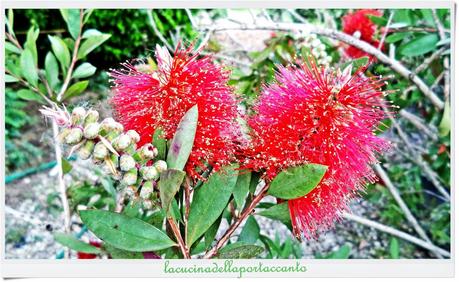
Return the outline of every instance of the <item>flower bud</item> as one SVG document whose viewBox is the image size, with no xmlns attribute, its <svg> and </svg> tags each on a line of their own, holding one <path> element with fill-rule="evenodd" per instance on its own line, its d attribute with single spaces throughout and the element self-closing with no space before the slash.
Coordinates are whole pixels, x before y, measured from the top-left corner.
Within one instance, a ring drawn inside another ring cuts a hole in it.
<svg viewBox="0 0 459 282">
<path fill-rule="evenodd" d="M 159 177 L 159 173 L 157 169 L 153 166 L 145 166 L 140 169 L 140 174 L 142 175 L 143 179 L 148 181 L 151 180 L 157 180 Z"/>
<path fill-rule="evenodd" d="M 166 162 L 162 160 L 158 160 L 158 161 L 154 163 L 154 166 L 158 172 L 159 173 L 163 172 L 163 171 L 167 170 L 167 164 Z"/>
<path fill-rule="evenodd" d="M 143 185 L 140 192 L 140 196 L 142 199 L 146 199 L 150 198 L 151 195 L 154 189 L 153 187 L 153 183 L 150 181 L 146 181 Z"/>
<path fill-rule="evenodd" d="M 119 164 L 120 162 L 120 169 L 123 171 L 128 171 L 136 167 L 136 163 L 133 157 L 129 155 L 125 154 L 121 156 L 120 159 Z"/>
<path fill-rule="evenodd" d="M 139 155 L 142 160 L 150 160 L 155 158 L 158 154 L 158 150 L 151 144 L 145 144 L 145 145 L 141 147 L 139 151 Z"/>
<path fill-rule="evenodd" d="M 140 140 L 140 135 L 135 131 L 133 130 L 129 130 L 125 133 L 129 136 L 130 136 L 133 142 L 134 143 L 138 143 Z"/>
<path fill-rule="evenodd" d="M 150 200 L 144 200 L 142 203 L 144 209 L 145 209 L 149 210 L 153 208 L 153 202 Z"/>
<path fill-rule="evenodd" d="M 95 145 L 94 152 L 94 158 L 98 160 L 103 160 L 109 155 L 109 151 L 107 147 L 101 142 L 99 142 Z"/>
<path fill-rule="evenodd" d="M 58 134 L 58 138 L 61 143 L 65 142 L 65 139 L 71 131 L 71 128 L 65 127 L 67 128 L 63 128 L 61 132 Z"/>
<path fill-rule="evenodd" d="M 88 159 L 91 155 L 93 151 L 95 146 L 95 142 L 91 140 L 87 140 L 80 148 L 77 153 L 79 158 L 84 160 Z"/>
<path fill-rule="evenodd" d="M 123 151 L 127 149 L 131 144 L 132 143 L 132 139 L 130 135 L 126 134 L 121 134 L 113 140 L 113 147 L 118 151 Z"/>
<path fill-rule="evenodd" d="M 100 126 L 101 125 L 95 122 L 96 123 L 91 123 L 87 124 L 85 128 L 84 129 L 84 137 L 88 139 L 92 139 L 96 138 L 99 134 Z"/>
<path fill-rule="evenodd" d="M 82 140 L 83 136 L 83 131 L 81 128 L 77 127 L 73 128 L 72 127 L 70 131 L 65 138 L 65 143 L 70 145 L 74 145 L 78 143 Z"/>
<path fill-rule="evenodd" d="M 121 123 L 117 122 L 116 121 L 113 125 L 114 132 L 115 131 L 119 133 L 123 132 L 124 131 L 124 127 Z"/>
<path fill-rule="evenodd" d="M 77 107 L 73 109 L 71 116 L 71 124 L 73 125 L 77 125 L 81 124 L 81 123 L 84 119 L 86 114 L 86 110 L 82 107 Z"/>
<path fill-rule="evenodd" d="M 137 188 L 134 186 L 127 186 L 124 191 L 127 197 L 130 198 L 134 198 L 135 194 L 136 194 Z"/>
<path fill-rule="evenodd" d="M 99 113 L 97 111 L 93 110 L 89 110 L 86 115 L 85 119 L 84 120 L 84 124 L 85 126 L 89 124 L 97 122 L 99 118 Z"/>
<path fill-rule="evenodd" d="M 131 169 L 124 174 L 122 180 L 120 181 L 124 184 L 129 186 L 132 185 L 136 184 L 138 176 L 138 172 L 136 168 L 132 168 L 134 169 Z"/>
</svg>

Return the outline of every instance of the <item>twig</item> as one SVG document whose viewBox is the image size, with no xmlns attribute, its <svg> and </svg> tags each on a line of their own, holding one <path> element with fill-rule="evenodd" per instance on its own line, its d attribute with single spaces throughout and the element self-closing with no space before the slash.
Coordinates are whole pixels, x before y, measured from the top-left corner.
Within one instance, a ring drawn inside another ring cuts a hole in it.
<svg viewBox="0 0 459 282">
<path fill-rule="evenodd" d="M 381 49 L 384 43 L 388 32 L 388 28 L 390 25 L 392 21 L 394 14 L 394 13 L 392 10 L 391 12 L 388 19 L 383 35 L 378 45 L 378 50 L 382 50 Z"/>
<path fill-rule="evenodd" d="M 427 68 L 434 60 L 440 57 L 442 53 L 447 49 L 445 48 L 439 48 L 441 49 L 437 49 L 434 53 L 433 51 L 432 55 L 425 59 L 414 71 L 415 74 L 417 74 L 421 72 Z"/>
<path fill-rule="evenodd" d="M 266 184 L 261 190 L 254 198 L 249 205 L 241 214 L 231 225 L 227 230 L 223 236 L 217 241 L 216 245 L 209 250 L 204 256 L 204 258 L 211 258 L 215 256 L 220 248 L 223 247 L 233 233 L 239 226 L 249 215 L 253 213 L 256 206 L 264 197 L 266 192 L 269 188 L 269 184 Z"/>
<path fill-rule="evenodd" d="M 393 197 L 404 214 L 407 220 L 408 220 L 420 237 L 430 244 L 433 244 L 429 238 L 425 232 L 411 212 L 408 207 L 403 200 L 400 195 L 397 188 L 394 186 L 389 177 L 382 167 L 378 164 L 374 165 L 375 170 L 391 193 Z M 434 251 L 437 256 L 441 257 L 439 253 Z"/>
<path fill-rule="evenodd" d="M 166 39 L 161 33 L 158 29 L 152 15 L 152 10 L 150 9 L 147 10 L 147 14 L 149 21 L 150 25 L 152 28 L 155 34 L 163 43 L 169 50 L 169 51 L 173 52 L 174 50 L 167 40 Z"/>
<path fill-rule="evenodd" d="M 73 70 L 78 59 L 78 51 L 80 43 L 82 38 L 83 18 L 83 10 L 80 10 L 80 28 L 79 33 L 75 42 L 72 58 L 72 60 L 68 70 L 67 73 L 66 77 L 60 91 L 57 96 L 57 101 L 61 103 L 64 94 L 68 87 L 71 79 Z"/>
<path fill-rule="evenodd" d="M 378 49 L 368 43 L 358 39 L 352 36 L 339 31 L 324 28 L 308 24 L 288 23 L 270 23 L 268 24 L 259 24 L 255 25 L 251 24 L 246 24 L 235 26 L 214 26 L 208 27 L 204 26 L 200 28 L 205 30 L 212 29 L 215 31 L 236 30 L 277 30 L 289 32 L 294 31 L 301 31 L 313 33 L 335 39 L 358 48 L 367 53 L 377 58 L 378 60 L 387 65 L 405 78 L 413 82 L 419 89 L 432 103 L 437 109 L 444 109 L 444 102 L 437 97 L 429 87 L 421 78 L 411 71 L 398 61 L 389 57 Z"/>
<path fill-rule="evenodd" d="M 382 224 L 362 217 L 345 212 L 343 212 L 342 215 L 343 218 L 374 228 L 378 230 L 395 236 L 424 248 L 433 252 L 441 255 L 445 257 L 451 257 L 451 253 L 433 244 L 420 239 L 415 237 L 411 235 L 396 229 Z"/>
<path fill-rule="evenodd" d="M 421 131 L 423 132 L 433 140 L 435 141 L 438 140 L 438 137 L 434 130 L 426 125 L 426 121 L 411 113 L 404 109 L 403 109 L 399 111 L 400 116 L 404 118 L 412 124 Z"/>
<path fill-rule="evenodd" d="M 31 85 L 20 77 L 18 77 L 11 73 L 9 70 L 5 69 L 5 72 L 17 79 L 19 82 L 20 83 L 34 92 L 35 92 L 41 96 L 50 106 L 54 105 L 54 102 L 53 102 L 37 88 Z"/>
<path fill-rule="evenodd" d="M 184 257 L 184 258 L 188 259 L 191 258 L 189 252 L 189 251 L 180 233 L 180 231 L 173 218 L 167 216 L 167 220 L 177 240 L 182 253 Z"/>
</svg>

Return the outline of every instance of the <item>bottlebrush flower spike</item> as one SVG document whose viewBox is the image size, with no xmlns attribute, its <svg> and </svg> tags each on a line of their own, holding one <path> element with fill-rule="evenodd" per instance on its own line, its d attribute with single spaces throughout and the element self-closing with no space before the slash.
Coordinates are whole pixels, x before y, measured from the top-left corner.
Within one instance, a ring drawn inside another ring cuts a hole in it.
<svg viewBox="0 0 459 282">
<path fill-rule="evenodd" d="M 379 17 L 384 14 L 380 11 L 372 9 L 363 9 L 355 12 L 354 13 L 350 12 L 342 18 L 343 32 L 350 35 L 354 36 L 374 46 L 374 47 L 378 47 L 380 42 L 374 39 L 374 36 L 377 30 L 377 26 L 371 21 L 368 15 L 378 16 Z M 344 50 L 348 56 L 352 58 L 359 58 L 364 56 L 368 56 L 368 54 L 358 48 L 353 46 L 349 46 Z"/>
<path fill-rule="evenodd" d="M 205 171 L 208 164 L 213 166 L 214 170 L 218 170 L 221 166 L 227 164 L 232 160 L 241 131 L 237 121 L 237 102 L 231 88 L 227 84 L 230 74 L 214 64 L 209 56 L 198 57 L 199 53 L 192 53 L 192 46 L 186 49 L 178 46 L 173 57 L 169 53 L 166 48 L 156 47 L 157 70 L 153 70 L 149 73 L 140 71 L 134 66 L 128 63 L 123 64 L 124 69 L 114 71 L 110 74 L 114 80 L 114 95 L 112 102 L 121 123 L 128 129 L 133 129 L 140 133 L 140 145 L 151 142 L 154 131 L 159 127 L 163 129 L 166 139 L 171 139 L 181 119 L 188 109 L 197 104 L 199 109 L 198 125 L 193 148 L 185 169 L 190 175 L 197 177 L 200 171 Z"/>
<path fill-rule="evenodd" d="M 376 127 L 385 116 L 381 106 L 384 102 L 381 87 L 384 82 L 379 79 L 364 76 L 362 68 L 351 76 L 351 66 L 343 71 L 323 68 L 316 66 L 311 57 L 308 62 L 299 62 L 301 68 L 281 67 L 276 77 L 276 83 L 265 87 L 255 107 L 256 115 L 248 118 L 248 125 L 252 128 L 251 135 L 252 142 L 248 152 L 249 157 L 244 164 L 246 168 L 265 171 L 265 177 L 268 181 L 274 178 L 279 171 L 288 167 L 310 163 L 327 165 L 328 169 L 320 184 L 306 196 L 288 202 L 295 233 L 298 237 L 300 229 L 307 237 L 315 237 L 318 232 L 332 225 L 341 210 L 345 210 L 349 201 L 364 189 L 365 181 L 374 182 L 376 177 L 369 164 L 377 162 L 376 155 L 388 147 L 388 143 L 373 133 Z"/>
</svg>

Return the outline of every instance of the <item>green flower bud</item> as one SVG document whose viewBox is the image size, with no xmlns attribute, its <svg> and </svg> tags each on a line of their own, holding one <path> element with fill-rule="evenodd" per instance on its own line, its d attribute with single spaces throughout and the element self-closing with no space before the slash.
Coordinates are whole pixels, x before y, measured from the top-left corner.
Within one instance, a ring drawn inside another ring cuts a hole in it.
<svg viewBox="0 0 459 282">
<path fill-rule="evenodd" d="M 107 147 L 101 142 L 99 142 L 95 145 L 94 152 L 94 158 L 99 160 L 103 160 L 109 155 L 109 151 Z"/>
<path fill-rule="evenodd" d="M 145 166 L 140 169 L 140 173 L 142 176 L 144 180 L 157 180 L 159 177 L 159 173 L 157 169 L 153 166 Z"/>
<path fill-rule="evenodd" d="M 88 159 L 91 155 L 93 151 L 95 146 L 95 142 L 91 140 L 87 140 L 80 148 L 77 153 L 79 158 L 84 160 Z"/>
<path fill-rule="evenodd" d="M 71 124 L 73 125 L 77 125 L 81 124 L 81 123 L 84 119 L 86 114 L 86 110 L 82 107 L 77 107 L 73 109 L 71 116 Z"/>
<path fill-rule="evenodd" d="M 84 124 L 85 126 L 89 124 L 97 122 L 99 118 L 99 113 L 97 111 L 93 110 L 89 110 L 86 115 L 85 119 L 84 120 Z"/>
<path fill-rule="evenodd" d="M 96 138 L 99 134 L 100 126 L 98 123 L 89 123 L 84 129 L 84 137 L 88 139 L 92 139 Z"/>
<path fill-rule="evenodd" d="M 144 209 L 145 209 L 149 210 L 153 208 L 153 202 L 150 200 L 144 200 L 142 203 Z"/>
<path fill-rule="evenodd" d="M 139 155 L 142 160 L 150 160 L 155 158 L 158 154 L 158 150 L 151 144 L 146 144 L 142 146 L 139 151 Z"/>
<path fill-rule="evenodd" d="M 149 199 L 152 194 L 154 189 L 153 187 L 153 183 L 150 181 L 146 181 L 143 185 L 140 192 L 140 197 L 143 199 Z"/>
<path fill-rule="evenodd" d="M 123 171 L 128 171 L 136 167 L 136 163 L 133 157 L 129 155 L 125 154 L 121 156 L 120 159 L 119 164 L 120 162 L 120 169 Z"/>
<path fill-rule="evenodd" d="M 58 135 L 58 139 L 59 139 L 61 143 L 65 142 L 65 139 L 71 131 L 71 128 L 66 127 L 64 128 L 63 128 L 61 132 Z"/>
<path fill-rule="evenodd" d="M 167 164 L 166 162 L 162 160 L 158 160 L 158 161 L 154 163 L 154 166 L 159 173 L 163 172 L 163 171 L 167 170 Z"/>
<path fill-rule="evenodd" d="M 127 149 L 132 143 L 133 140 L 132 139 L 130 135 L 126 134 L 121 134 L 113 140 L 113 147 L 118 151 L 123 151 Z"/>
<path fill-rule="evenodd" d="M 65 143 L 70 145 L 74 145 L 78 143 L 82 140 L 83 136 L 83 131 L 81 128 L 77 127 L 73 128 L 72 127 L 70 131 L 68 134 L 65 138 Z"/>
<path fill-rule="evenodd" d="M 124 185 L 128 185 L 128 186 L 136 184 L 138 176 L 138 172 L 136 168 L 133 168 L 125 173 L 121 181 Z"/>
<path fill-rule="evenodd" d="M 136 132 L 138 131 L 133 130 L 129 130 L 125 133 L 130 136 L 133 142 L 136 143 L 140 141 L 140 137 L 139 133 Z"/>
<path fill-rule="evenodd" d="M 124 131 L 124 127 L 121 123 L 117 122 L 116 121 L 113 125 L 113 128 L 116 132 L 121 133 Z"/>
</svg>

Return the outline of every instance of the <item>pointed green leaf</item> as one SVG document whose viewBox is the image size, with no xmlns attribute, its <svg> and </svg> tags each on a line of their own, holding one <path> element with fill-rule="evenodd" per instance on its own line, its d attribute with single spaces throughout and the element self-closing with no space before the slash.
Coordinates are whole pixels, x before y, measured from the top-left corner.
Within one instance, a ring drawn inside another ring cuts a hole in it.
<svg viewBox="0 0 459 282">
<path fill-rule="evenodd" d="M 102 34 L 98 35 L 94 35 L 85 37 L 86 38 L 81 45 L 79 49 L 77 57 L 80 59 L 84 58 L 86 56 L 96 48 L 111 37 L 111 35 L 109 34 Z"/>
<path fill-rule="evenodd" d="M 62 70 L 64 74 L 67 72 L 67 68 L 69 67 L 71 58 L 69 50 L 67 46 L 63 40 L 59 37 L 55 36 L 51 36 L 49 35 L 48 37 L 51 43 L 51 46 L 54 53 L 58 61 L 60 62 Z"/>
<path fill-rule="evenodd" d="M 39 29 L 33 26 L 27 31 L 26 41 L 24 44 L 24 49 L 29 50 L 30 50 L 31 53 L 33 58 L 34 66 L 37 67 L 38 57 L 37 52 L 36 41 L 39 35 Z"/>
<path fill-rule="evenodd" d="M 288 203 L 286 200 L 285 202 L 278 204 L 272 206 L 267 209 L 261 210 L 255 214 L 260 215 L 274 220 L 278 220 L 285 224 L 290 230 L 292 225 L 291 222 L 290 214 L 289 210 Z"/>
<path fill-rule="evenodd" d="M 92 75 L 96 72 L 96 67 L 95 67 L 89 63 L 86 62 L 77 67 L 72 75 L 72 78 L 76 79 L 79 78 L 84 78 L 88 77 Z"/>
<path fill-rule="evenodd" d="M 113 259 L 144 259 L 144 257 L 142 253 L 140 252 L 132 252 L 119 249 L 109 244 L 105 243 L 104 245 L 104 249 L 108 252 Z"/>
<path fill-rule="evenodd" d="M 175 134 L 172 140 L 171 145 L 169 149 L 167 157 L 167 161 L 168 167 L 174 169 L 183 170 L 191 152 L 193 146 L 198 120 L 198 108 L 196 104 L 186 112 L 178 126 Z"/>
<path fill-rule="evenodd" d="M 85 210 L 80 212 L 80 217 L 83 222 L 97 237 L 119 249 L 136 252 L 149 251 L 154 251 L 168 248 L 177 245 L 165 233 L 153 226 L 139 219 L 128 217 L 124 215 L 108 211 L 100 210 Z"/>
<path fill-rule="evenodd" d="M 5 51 L 8 51 L 13 53 L 20 54 L 21 52 L 21 50 L 13 44 L 10 42 L 5 42 Z"/>
<path fill-rule="evenodd" d="M 401 55 L 410 57 L 413 56 L 418 56 L 423 55 L 432 51 L 436 49 L 436 45 L 439 40 L 438 34 L 428 34 L 424 35 L 418 36 L 414 39 L 399 47 L 399 51 Z"/>
<path fill-rule="evenodd" d="M 439 133 L 441 137 L 444 137 L 448 135 L 451 129 L 451 121 L 450 104 L 448 103 L 446 103 L 443 111 L 443 115 L 441 121 L 439 125 Z"/>
<path fill-rule="evenodd" d="M 257 245 L 253 245 L 242 242 L 235 242 L 237 243 L 230 244 L 219 250 L 217 255 L 216 258 L 221 259 L 248 259 L 253 258 L 260 254 L 264 251 L 263 247 Z"/>
<path fill-rule="evenodd" d="M 96 247 L 79 240 L 74 237 L 74 236 L 62 233 L 55 233 L 54 235 L 54 239 L 61 244 L 73 250 L 80 252 L 91 254 L 97 254 L 102 253 L 100 249 Z"/>
<path fill-rule="evenodd" d="M 209 249 L 216 238 L 216 236 L 222 220 L 222 216 L 220 216 L 211 226 L 205 233 L 204 236 L 204 241 L 205 249 Z"/>
<path fill-rule="evenodd" d="M 152 143 L 157 150 L 158 150 L 158 154 L 157 159 L 161 160 L 165 160 L 166 156 L 167 145 L 167 141 L 163 138 L 163 130 L 159 127 L 157 129 L 156 127 L 153 137 L 153 139 Z"/>
<path fill-rule="evenodd" d="M 16 78 L 10 75 L 6 74 L 5 75 L 5 82 L 8 83 L 18 82 L 19 80 Z"/>
<path fill-rule="evenodd" d="M 192 245 L 200 236 L 206 232 L 209 228 L 220 216 L 227 205 L 237 180 L 237 175 L 236 166 L 223 167 L 218 173 L 213 173 L 203 185 L 194 192 L 193 199 L 190 207 L 190 211 L 188 221 L 188 226 L 186 242 L 188 246 Z"/>
<path fill-rule="evenodd" d="M 22 89 L 17 92 L 17 96 L 23 100 L 40 102 L 40 103 L 44 102 L 43 98 L 37 93 L 31 90 L 27 89 Z"/>
<path fill-rule="evenodd" d="M 399 243 L 397 239 L 398 238 L 392 237 L 391 241 L 390 242 L 390 255 L 392 259 L 399 259 L 400 257 L 400 250 Z"/>
<path fill-rule="evenodd" d="M 76 40 L 79 35 L 80 31 L 80 10 L 78 9 L 60 9 L 61 14 L 63 18 L 67 25 L 68 30 L 72 37 L 72 38 Z"/>
<path fill-rule="evenodd" d="M 52 52 L 48 52 L 45 58 L 45 69 L 46 79 L 50 87 L 54 90 L 58 86 L 59 82 L 59 77 L 58 79 L 59 71 L 59 67 L 56 59 Z"/>
<path fill-rule="evenodd" d="M 162 207 L 168 214 L 169 212 L 170 206 L 173 199 L 175 195 L 179 190 L 186 174 L 186 173 L 180 170 L 173 169 L 169 169 L 160 173 L 160 180 L 158 186 L 160 191 L 160 195 Z"/>
<path fill-rule="evenodd" d="M 70 172 L 73 168 L 73 167 L 70 163 L 69 161 L 64 158 L 62 158 L 62 169 L 64 174 L 66 174 Z"/>
<path fill-rule="evenodd" d="M 316 164 L 308 164 L 298 167 L 292 167 L 280 172 L 271 183 L 267 193 L 273 196 L 282 199 L 295 199 L 306 195 L 314 189 L 319 184 L 327 169 L 327 166 Z"/>
<path fill-rule="evenodd" d="M 244 206 L 245 202 L 245 200 L 249 192 L 250 185 L 251 179 L 251 173 L 249 172 L 244 172 L 244 171 L 239 174 L 236 185 L 233 192 L 233 196 L 236 204 L 236 208 L 241 211 Z"/>
<path fill-rule="evenodd" d="M 260 232 L 260 228 L 256 220 L 253 216 L 249 216 L 246 221 L 244 226 L 240 233 L 238 238 L 238 242 L 242 242 L 250 244 L 256 243 L 259 238 Z"/>
<path fill-rule="evenodd" d="M 85 88 L 87 88 L 89 81 L 87 80 L 83 80 L 85 81 L 80 81 L 74 84 L 67 89 L 64 94 L 62 100 L 65 100 L 75 96 L 77 96 L 87 89 Z"/>
<path fill-rule="evenodd" d="M 37 87 L 38 81 L 38 75 L 37 70 L 34 63 L 33 56 L 30 50 L 29 49 L 25 49 L 22 53 L 20 57 L 20 64 L 23 76 L 31 85 Z"/>
</svg>

